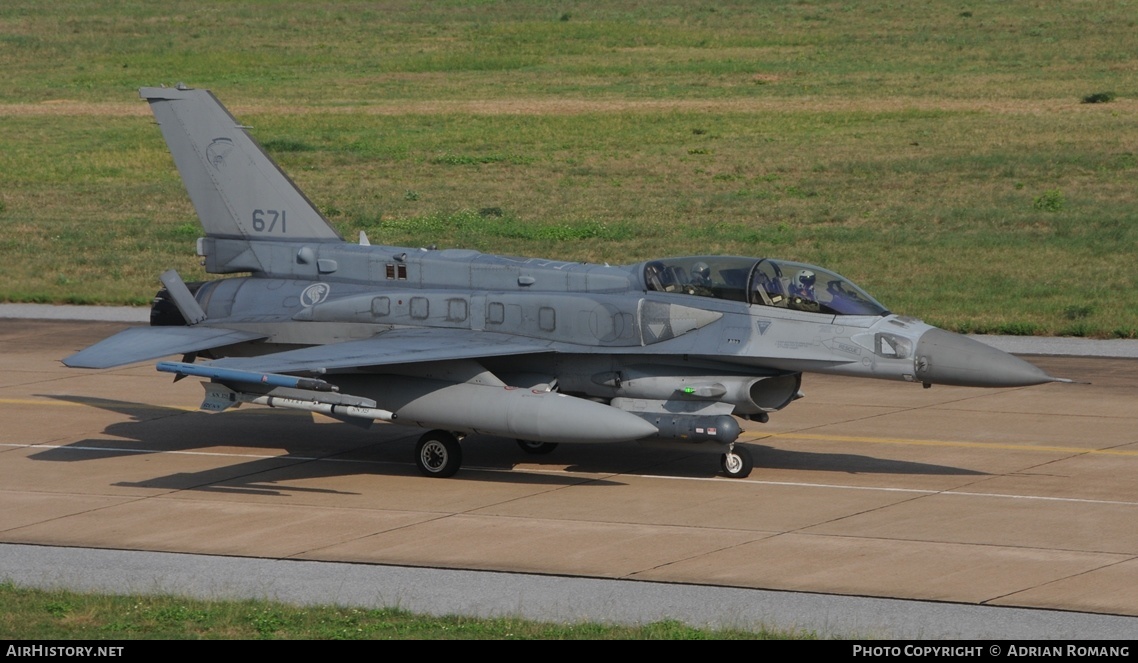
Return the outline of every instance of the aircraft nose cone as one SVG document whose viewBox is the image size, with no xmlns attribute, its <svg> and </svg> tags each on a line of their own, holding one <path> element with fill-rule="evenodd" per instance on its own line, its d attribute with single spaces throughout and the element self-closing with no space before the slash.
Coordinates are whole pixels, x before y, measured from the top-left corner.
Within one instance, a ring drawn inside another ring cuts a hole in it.
<svg viewBox="0 0 1138 663">
<path fill-rule="evenodd" d="M 1062 380 L 1050 376 L 1034 365 L 1007 353 L 961 335 L 935 328 L 924 333 L 918 341 L 915 358 L 915 372 L 918 380 L 927 383 L 961 386 L 992 387 L 1012 387 L 1033 385 Z"/>
</svg>

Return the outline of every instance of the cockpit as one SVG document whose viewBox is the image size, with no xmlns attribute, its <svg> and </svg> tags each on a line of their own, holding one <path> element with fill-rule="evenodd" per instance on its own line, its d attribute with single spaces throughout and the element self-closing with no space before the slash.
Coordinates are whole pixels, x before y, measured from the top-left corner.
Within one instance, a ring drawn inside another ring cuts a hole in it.
<svg viewBox="0 0 1138 663">
<path fill-rule="evenodd" d="M 750 304 L 838 315 L 880 316 L 890 312 L 859 287 L 838 274 L 816 266 L 783 260 L 722 256 L 692 256 L 649 261 L 643 265 L 646 290 L 677 293 L 743 302 Z"/>
</svg>

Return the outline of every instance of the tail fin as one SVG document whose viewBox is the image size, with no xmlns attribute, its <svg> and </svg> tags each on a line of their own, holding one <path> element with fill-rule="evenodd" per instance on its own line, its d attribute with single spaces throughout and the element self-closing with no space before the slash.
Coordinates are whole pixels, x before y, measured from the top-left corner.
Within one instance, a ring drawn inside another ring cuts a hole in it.
<svg viewBox="0 0 1138 663">
<path fill-rule="evenodd" d="M 312 203 L 280 169 L 209 90 L 188 89 L 180 85 L 175 88 L 140 88 L 140 95 L 149 102 L 207 236 L 221 238 L 308 241 L 343 241 L 341 236 L 316 209 Z"/>
</svg>

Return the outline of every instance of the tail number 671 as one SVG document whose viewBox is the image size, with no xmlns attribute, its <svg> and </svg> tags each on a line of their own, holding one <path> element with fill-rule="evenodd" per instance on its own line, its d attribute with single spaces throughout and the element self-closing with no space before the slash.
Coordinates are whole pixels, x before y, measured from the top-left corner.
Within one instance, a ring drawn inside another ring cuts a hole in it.
<svg viewBox="0 0 1138 663">
<path fill-rule="evenodd" d="M 254 231 L 259 232 L 275 232 L 286 233 L 286 210 L 260 209 L 254 209 L 252 217 L 252 226 Z"/>
</svg>

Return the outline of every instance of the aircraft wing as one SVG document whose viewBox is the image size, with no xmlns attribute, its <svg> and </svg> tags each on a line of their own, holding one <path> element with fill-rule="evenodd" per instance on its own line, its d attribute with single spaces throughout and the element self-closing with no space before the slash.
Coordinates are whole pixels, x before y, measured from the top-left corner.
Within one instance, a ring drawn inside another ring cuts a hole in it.
<svg viewBox="0 0 1138 663">
<path fill-rule="evenodd" d="M 500 333 L 457 329 L 419 328 L 405 328 L 381 333 L 371 338 L 310 347 L 247 358 L 227 358 L 210 362 L 211 366 L 248 371 L 280 373 L 317 372 L 388 365 L 538 353 L 554 351 L 554 342 L 518 337 Z"/>
<path fill-rule="evenodd" d="M 123 331 L 62 360 L 66 366 L 84 368 L 111 368 L 177 354 L 185 354 L 237 343 L 265 338 L 265 334 L 213 327 L 160 326 L 156 327 L 134 327 Z"/>
</svg>

